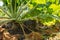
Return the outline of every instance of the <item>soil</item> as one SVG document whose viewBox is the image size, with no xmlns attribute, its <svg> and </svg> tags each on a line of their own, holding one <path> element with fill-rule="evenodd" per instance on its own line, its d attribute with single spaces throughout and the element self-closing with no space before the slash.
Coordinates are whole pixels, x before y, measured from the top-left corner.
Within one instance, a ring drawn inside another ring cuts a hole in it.
<svg viewBox="0 0 60 40">
<path fill-rule="evenodd" d="M 52 34 L 60 31 L 59 26 L 57 27 L 55 25 L 52 25 L 52 27 L 48 27 L 39 22 L 37 23 L 36 20 L 28 20 L 23 22 L 23 23 L 20 24 L 14 21 L 9 22 L 3 25 L 2 25 L 2 28 L 0 29 L 0 31 L 3 29 L 4 29 L 5 31 L 7 30 L 8 35 L 7 35 L 8 37 L 12 37 L 11 40 L 16 39 L 16 40 L 25 40 L 26 39 L 23 30 L 22 31 L 21 24 L 22 24 L 22 26 L 24 28 L 25 34 L 27 34 L 28 35 L 28 38 L 27 39 L 30 40 L 31 39 L 31 40 L 34 39 L 34 40 L 44 40 L 47 39 L 49 36 L 51 36 Z M 1 36 L 0 36 L 0 39 L 2 40 L 1 38 L 3 38 L 3 35 L 5 35 L 4 33 L 6 33 L 6 32 L 4 32 L 4 31 L 0 32 L 0 34 Z M 36 37 L 36 39 L 33 38 L 31 38 L 31 34 L 33 37 Z M 40 39 L 38 35 L 40 35 Z M 33 34 L 32 32 L 34 32 Z M 20 35 L 19 37 L 18 35 Z M 36 34 L 36 33 L 38 33 Z M 9 35 L 11 35 L 9 36 Z M 18 35 L 17 34 L 18 34 Z M 37 37 L 38 37 L 38 38 Z M 29 38 L 29 39 L 28 39 Z"/>
</svg>

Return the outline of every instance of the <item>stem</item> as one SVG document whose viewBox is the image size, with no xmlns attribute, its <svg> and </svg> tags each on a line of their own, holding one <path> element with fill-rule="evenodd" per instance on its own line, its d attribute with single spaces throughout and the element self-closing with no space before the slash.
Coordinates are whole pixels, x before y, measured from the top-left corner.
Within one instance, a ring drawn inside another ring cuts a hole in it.
<svg viewBox="0 0 60 40">
<path fill-rule="evenodd" d="M 28 37 L 26 35 L 23 27 L 22 24 L 20 24 L 25 37 Z"/>
</svg>

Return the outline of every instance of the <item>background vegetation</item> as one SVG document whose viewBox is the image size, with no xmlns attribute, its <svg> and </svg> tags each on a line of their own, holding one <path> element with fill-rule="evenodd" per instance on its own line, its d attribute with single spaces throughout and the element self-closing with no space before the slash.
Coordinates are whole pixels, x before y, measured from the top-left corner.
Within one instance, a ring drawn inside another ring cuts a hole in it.
<svg viewBox="0 0 60 40">
<path fill-rule="evenodd" d="M 20 20 L 21 17 L 20 16 L 25 15 L 21 18 L 25 20 L 26 18 L 26 20 L 31 19 L 35 19 L 39 18 L 39 19 L 42 23 L 47 25 L 51 25 L 56 24 L 54 23 L 58 20 L 59 22 L 60 18 L 59 19 L 60 15 L 60 0 L 26 0 L 20 1 L 22 0 L 17 0 L 16 2 L 13 0 L 14 1 L 7 0 L 3 0 L 4 1 L 3 6 L 4 14 L 1 8 L 1 5 L 0 8 L 0 15 L 1 13 L 0 17 L 5 16 L 5 17 L 9 16 L 13 18 L 11 19 L 17 19 L 17 17 L 18 15 Z M 15 6 L 14 4 L 15 2 Z M 12 2 L 12 3 L 11 4 L 11 2 Z M 19 10 L 19 8 L 20 8 L 20 9 Z M 6 12 L 5 13 L 5 11 L 6 11 Z M 23 12 L 22 13 L 22 11 L 23 11 Z M 19 13 L 18 14 L 18 12 L 19 12 Z M 16 14 L 17 14 L 17 15 L 16 16 Z M 21 14 L 22 15 L 20 15 L 20 14 Z M 2 1 L 2 0 L 1 0 L 1 1 Z"/>
</svg>

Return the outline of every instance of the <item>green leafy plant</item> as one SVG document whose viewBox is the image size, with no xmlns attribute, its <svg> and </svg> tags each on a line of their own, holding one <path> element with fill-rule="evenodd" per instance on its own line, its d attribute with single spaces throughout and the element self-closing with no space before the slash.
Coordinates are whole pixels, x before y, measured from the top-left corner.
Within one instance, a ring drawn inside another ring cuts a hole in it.
<svg viewBox="0 0 60 40">
<path fill-rule="evenodd" d="M 31 16 L 33 10 L 35 10 L 35 8 L 36 8 L 37 4 L 35 6 L 34 8 L 30 9 L 29 5 L 31 3 L 31 0 L 24 0 L 22 1 L 22 0 L 2 0 L 3 3 L 3 6 L 0 6 L 0 12 L 1 12 L 1 14 L 5 14 L 0 17 L 1 20 L 0 24 L 3 24 L 3 23 L 8 23 L 8 22 L 11 22 L 14 21 L 15 25 L 11 26 L 12 28 L 15 28 L 13 29 L 15 31 L 17 29 L 18 30 L 18 28 L 20 28 L 21 27 L 24 34 L 25 35 L 24 27 L 22 26 L 22 24 L 19 24 L 26 20 L 33 19 L 35 18 L 35 16 Z M 8 27 L 11 25 L 7 24 Z M 28 15 L 30 15 L 29 17 Z M 20 25 L 19 27 L 18 25 Z M 4 18 L 2 19 L 2 18 Z M 16 27 L 18 27 L 16 28 Z M 18 24 L 18 25 L 17 24 Z M 17 25 L 17 26 L 16 26 Z M 9 29 L 8 30 L 9 30 Z"/>
<path fill-rule="evenodd" d="M 28 6 L 26 5 L 28 5 L 30 1 L 28 3 L 24 4 L 26 2 L 22 1 L 24 2 L 18 0 L 14 1 L 16 0 L 3 0 L 4 5 L 1 7 L 0 8 L 1 13 L 4 13 L 5 14 L 7 18 L 14 20 L 21 20 L 22 16 L 26 14 L 29 10 L 28 11 Z M 21 4 L 21 2 L 22 2 L 22 3 Z"/>
</svg>

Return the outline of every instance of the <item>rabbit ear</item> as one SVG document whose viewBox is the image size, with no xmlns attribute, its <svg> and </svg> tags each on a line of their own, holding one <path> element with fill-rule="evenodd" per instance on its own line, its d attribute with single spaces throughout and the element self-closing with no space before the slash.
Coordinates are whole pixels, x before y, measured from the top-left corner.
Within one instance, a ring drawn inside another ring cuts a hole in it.
<svg viewBox="0 0 60 40">
<path fill-rule="evenodd" d="M 6 29 L 0 27 L 0 32 L 2 32 Z"/>
<path fill-rule="evenodd" d="M 13 35 L 10 34 L 10 33 L 6 31 L 3 33 L 4 35 L 5 40 L 18 40 L 19 36 L 20 38 L 19 34 Z"/>
<path fill-rule="evenodd" d="M 0 28 L 2 27 L 1 25 Z"/>
</svg>

